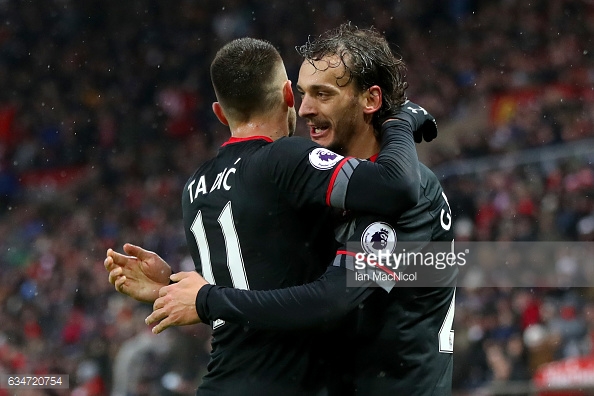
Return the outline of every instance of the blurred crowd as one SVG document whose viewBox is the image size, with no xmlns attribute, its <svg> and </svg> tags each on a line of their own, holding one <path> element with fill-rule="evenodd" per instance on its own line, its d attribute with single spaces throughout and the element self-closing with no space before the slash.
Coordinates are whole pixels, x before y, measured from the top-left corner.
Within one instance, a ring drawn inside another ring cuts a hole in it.
<svg viewBox="0 0 594 396">
<path fill-rule="evenodd" d="M 587 1 L 452 0 L 440 2 L 429 1 L 350 0 L 315 2 L 247 0 L 212 2 L 112 1 L 0 1 L 0 179 L 0 373 L 69 373 L 71 389 L 45 394 L 102 395 L 192 394 L 205 369 L 209 348 L 209 329 L 202 325 L 173 329 L 154 337 L 143 321 L 152 307 L 125 299 L 110 286 L 103 264 L 106 248 L 120 249 L 126 241 L 160 253 L 177 271 L 194 268 L 185 248 L 179 195 L 187 177 L 229 137 L 226 129 L 211 114 L 210 105 L 214 98 L 207 69 L 217 49 L 234 37 L 251 36 L 267 39 L 279 48 L 294 83 L 301 61 L 294 47 L 348 19 L 362 28 L 372 25 L 384 33 L 408 65 L 409 97 L 429 110 L 443 126 L 473 118 L 480 108 L 485 122 L 470 133 L 446 135 L 455 149 L 444 149 L 439 139 L 432 143 L 424 162 L 436 170 L 451 163 L 544 149 L 562 152 L 567 144 L 594 139 L 594 3 Z M 512 288 L 459 289 L 456 312 L 455 388 L 471 393 L 496 381 L 528 380 L 539 364 L 571 356 L 594 354 L 594 296 L 591 289 Z M 503 169 L 440 176 L 455 215 L 456 239 L 483 241 L 594 241 L 594 168 L 591 154 L 554 157 Z M 296 133 L 306 135 L 303 122 Z"/>
</svg>

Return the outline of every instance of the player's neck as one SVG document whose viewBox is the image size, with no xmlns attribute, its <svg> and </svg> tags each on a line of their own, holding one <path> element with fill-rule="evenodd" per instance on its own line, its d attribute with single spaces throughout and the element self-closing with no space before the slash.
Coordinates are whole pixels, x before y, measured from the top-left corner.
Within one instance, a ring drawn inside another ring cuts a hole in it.
<svg viewBox="0 0 594 396">
<path fill-rule="evenodd" d="M 246 122 L 234 124 L 231 128 L 231 136 L 237 138 L 246 138 L 256 136 L 265 136 L 275 140 L 288 135 L 288 128 L 286 119 L 283 123 L 273 119 L 259 118 L 253 119 Z"/>
<path fill-rule="evenodd" d="M 374 133 L 372 128 L 364 133 L 359 133 L 353 136 L 348 146 L 346 154 L 353 157 L 366 159 L 378 153 L 380 149 L 380 145 Z"/>
</svg>

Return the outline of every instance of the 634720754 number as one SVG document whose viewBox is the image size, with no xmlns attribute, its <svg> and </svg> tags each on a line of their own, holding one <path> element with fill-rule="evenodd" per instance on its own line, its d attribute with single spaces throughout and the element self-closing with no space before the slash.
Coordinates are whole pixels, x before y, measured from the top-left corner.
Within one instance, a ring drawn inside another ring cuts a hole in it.
<svg viewBox="0 0 594 396">
<path fill-rule="evenodd" d="M 69 376 L 65 374 L 49 374 L 45 375 L 31 374 L 0 374 L 0 388 L 5 389 L 12 389 L 16 388 L 23 389 L 65 389 L 69 388 Z"/>
</svg>

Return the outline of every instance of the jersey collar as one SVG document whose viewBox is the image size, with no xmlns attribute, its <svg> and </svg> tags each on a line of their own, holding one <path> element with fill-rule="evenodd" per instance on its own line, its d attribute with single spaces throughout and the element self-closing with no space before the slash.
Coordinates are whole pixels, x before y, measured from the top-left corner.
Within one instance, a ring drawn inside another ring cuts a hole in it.
<svg viewBox="0 0 594 396">
<path fill-rule="evenodd" d="M 264 140 L 268 142 L 273 142 L 273 141 L 270 137 L 266 136 L 251 136 L 243 138 L 234 137 L 228 138 L 230 139 L 223 143 L 221 147 L 231 144 L 247 141 L 252 140 Z"/>
<path fill-rule="evenodd" d="M 368 160 L 372 162 L 376 162 L 377 158 L 379 154 L 380 153 L 378 153 L 374 155 L 369 158 Z"/>
</svg>

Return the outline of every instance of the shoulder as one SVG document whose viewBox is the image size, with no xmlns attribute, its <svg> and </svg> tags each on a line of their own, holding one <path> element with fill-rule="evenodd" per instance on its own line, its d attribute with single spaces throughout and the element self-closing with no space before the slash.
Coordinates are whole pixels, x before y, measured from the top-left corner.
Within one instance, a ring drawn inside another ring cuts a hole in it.
<svg viewBox="0 0 594 396">
<path fill-rule="evenodd" d="M 320 146 L 312 141 L 302 137 L 295 136 L 291 137 L 287 137 L 281 138 L 270 144 L 267 147 L 270 152 L 279 155 L 288 155 L 303 154 L 304 152 L 308 152 Z"/>
<path fill-rule="evenodd" d="M 308 139 L 301 137 L 286 137 L 269 144 L 264 149 L 260 151 L 256 157 L 256 161 L 265 161 L 267 165 L 293 167 L 298 165 L 301 166 L 307 164 L 312 166 L 317 169 L 322 170 L 330 169 L 337 161 L 343 157 L 327 149 Z"/>
<path fill-rule="evenodd" d="M 291 137 L 289 138 L 283 138 L 272 144 L 272 155 L 287 163 L 307 165 L 311 170 L 324 171 L 330 170 L 335 168 L 336 164 L 340 163 L 345 157 L 308 139 L 300 137 Z"/>
<path fill-rule="evenodd" d="M 419 162 L 419 167 L 422 178 L 426 183 L 439 184 L 439 180 L 433 171 L 424 164 L 421 162 Z"/>
<path fill-rule="evenodd" d="M 419 161 L 419 165 L 421 180 L 421 187 L 424 191 L 424 195 L 429 196 L 436 195 L 440 195 L 443 190 L 439 179 L 432 170 L 425 165 Z"/>
</svg>

